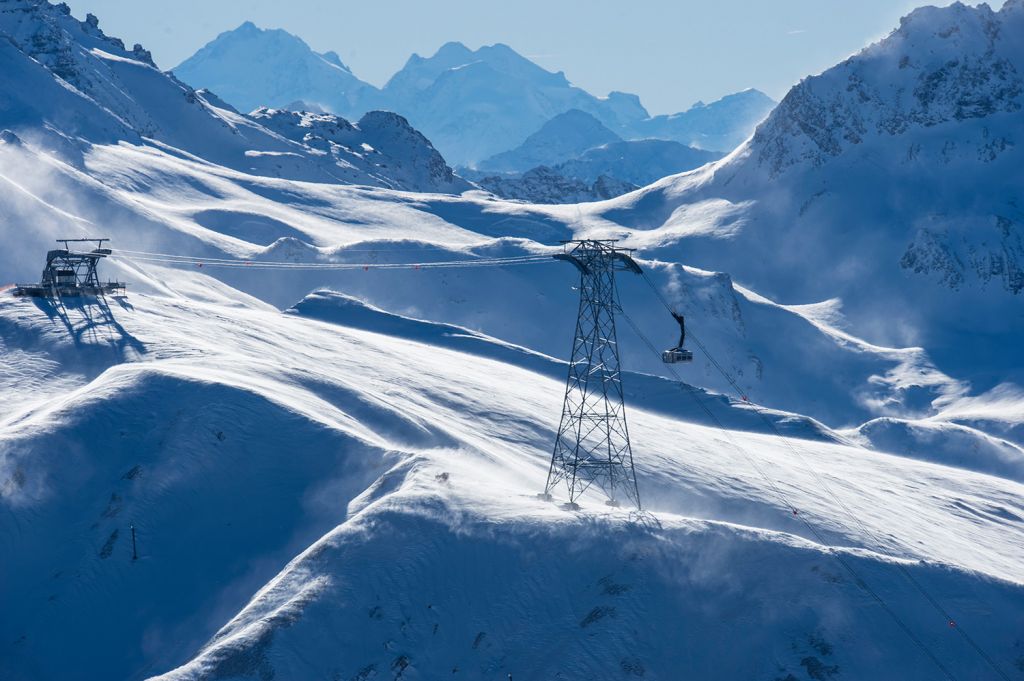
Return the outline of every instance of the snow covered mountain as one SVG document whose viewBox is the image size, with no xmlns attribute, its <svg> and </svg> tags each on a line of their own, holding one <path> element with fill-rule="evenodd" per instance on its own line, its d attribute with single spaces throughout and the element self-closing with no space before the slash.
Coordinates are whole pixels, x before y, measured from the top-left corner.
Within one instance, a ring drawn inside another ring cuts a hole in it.
<svg viewBox="0 0 1024 681">
<path fill-rule="evenodd" d="M 3 224 L 34 226 L 3 254 L 2 271 L 30 278 L 51 238 L 102 223 L 117 244 L 194 257 L 177 265 L 124 256 L 103 265 L 130 282 L 130 297 L 106 306 L 0 298 L 0 399 L 0 504 L 0 551 L 19 559 L 3 563 L 0 587 L 8 616 L 0 620 L 0 655 L 14 679 L 73 677 L 82 669 L 120 678 L 196 679 L 389 674 L 550 675 L 569 668 L 587 676 L 608 669 L 668 679 L 682 666 L 699 678 L 791 674 L 798 680 L 831 668 L 888 679 L 930 678 L 932 663 L 836 562 L 837 550 L 955 675 L 984 679 L 989 670 L 902 576 L 903 565 L 1012 671 L 1024 598 L 1022 486 L 983 451 L 954 467 L 860 449 L 815 422 L 787 413 L 772 416 L 793 441 L 765 434 L 766 423 L 744 405 L 631 371 L 625 378 L 642 487 L 655 517 L 645 522 L 588 498 L 579 517 L 533 497 L 543 479 L 564 382 L 563 362 L 472 330 L 408 317 L 456 320 L 561 356 L 571 333 L 574 275 L 562 264 L 443 271 L 374 269 L 374 264 L 545 252 L 528 239 L 492 239 L 465 228 L 529 232 L 546 242 L 571 225 L 575 211 L 264 178 L 124 145 L 90 149 L 87 176 L 22 144 L 0 144 Z M 856 408 L 847 386 L 887 391 L 862 379 L 888 373 L 918 377 L 922 352 L 871 348 L 828 327 L 822 310 L 784 309 L 711 273 L 643 260 L 658 287 L 687 289 L 687 316 L 724 362 L 757 349 L 778 401 L 831 402 L 832 417 Z M 222 269 L 205 259 L 233 253 L 249 259 L 368 262 L 369 269 L 334 273 Z M 624 306 L 643 329 L 663 329 L 665 313 L 639 282 L 621 280 Z M 790 502 L 843 549 L 827 550 L 772 493 L 751 462 L 785 485 Z M 376 301 L 404 317 L 336 293 L 316 292 L 283 314 L 259 299 L 287 305 L 319 283 Z M 553 601 L 552 581 L 569 566 L 584 571 L 583 587 Z M 568 642 L 602 641 L 597 659 L 577 645 L 537 646 L 556 631 Z M 623 335 L 625 362 L 640 368 L 643 346 Z M 821 475 L 863 527 L 821 492 Z M 686 624 L 699 639 L 679 648 L 678 628 Z M 707 652 L 728 635 L 730 655 Z M 54 641 L 65 642 L 60 656 L 44 654 Z M 515 635 L 510 622 L 529 623 L 526 635 Z M 758 389 L 753 373 L 739 379 Z"/>
<path fill-rule="evenodd" d="M 339 116 L 358 117 L 376 106 L 377 88 L 357 78 L 334 52 L 316 53 L 300 38 L 280 29 L 272 30 L 262 29 L 247 21 L 234 30 L 224 32 L 172 70 L 176 76 L 194 87 L 212 90 L 241 111 L 248 112 L 260 107 L 283 108 L 298 100 L 313 104 Z"/>
<path fill-rule="evenodd" d="M 251 113 L 250 118 L 286 138 L 300 143 L 305 147 L 323 152 L 336 160 L 340 170 L 338 179 L 354 184 L 371 184 L 402 189 L 458 192 L 469 189 L 473 186 L 457 176 L 425 137 L 410 126 L 404 118 L 391 112 L 369 111 L 355 124 L 333 115 L 260 108 Z M 362 181 L 366 174 L 372 174 L 378 182 L 369 183 Z"/>
<path fill-rule="evenodd" d="M 982 357 L 979 337 L 943 346 L 962 319 L 1015 329 L 1021 298 L 998 277 L 963 276 L 958 285 L 902 263 L 908 231 L 944 221 L 952 240 L 1015 203 L 1021 177 L 1015 134 L 1022 113 L 987 84 L 1020 74 L 1020 1 L 999 11 L 958 7 L 917 12 L 889 39 L 799 87 L 804 93 L 727 159 L 608 202 L 553 207 L 503 201 L 479 192 L 432 194 L 271 173 L 270 159 L 337 169 L 349 150 L 383 173 L 389 139 L 421 144 L 396 115 L 371 114 L 354 126 L 329 116 L 274 110 L 243 117 L 208 92 L 194 92 L 114 47 L 58 5 L 0 0 L 0 68 L 0 268 L 4 281 L 32 281 L 55 237 L 109 235 L 115 250 L 100 273 L 129 281 L 127 299 L 18 299 L 0 286 L 0 677 L 16 680 L 92 678 L 186 680 L 520 678 L 758 679 L 792 681 L 1024 678 L 1024 496 L 1019 455 L 1024 437 L 1024 400 L 1008 332 Z M 618 237 L 633 246 L 651 285 L 686 315 L 692 334 L 708 349 L 674 381 L 631 327 L 668 346 L 678 330 L 645 279 L 624 272 L 617 278 L 626 324 L 619 331 L 632 440 L 646 514 L 610 507 L 588 492 L 578 513 L 539 499 L 560 410 L 579 291 L 576 270 L 551 258 L 556 241 L 585 235 Z M 894 76 L 939 87 L 921 90 L 932 111 L 945 109 L 946 77 L 963 84 L 950 101 L 988 101 L 890 133 L 852 102 L 879 92 L 900 112 L 916 107 Z M 833 111 L 850 127 L 834 146 L 818 125 Z M 51 71 L 67 61 L 69 55 L 82 90 Z M 1000 137 L 1006 149 L 986 161 L 978 143 Z M 156 138 L 133 128 L 151 106 Z M 996 232 L 1016 239 L 1017 222 L 1009 215 Z M 988 76 L 957 69 L 987 58 Z M 399 169 L 421 178 L 438 169 L 429 164 Z M 62 47 L 28 59 L 26 49 L 45 43 Z M 980 374 L 987 366 L 1003 384 L 990 390 Z M 274 142 L 281 154 L 244 154 Z M 920 305 L 920 318 L 900 309 L 905 300 Z M 893 326 L 918 334 L 900 343 Z M 120 101 L 131 120 L 108 113 Z"/>
<path fill-rule="evenodd" d="M 631 137 L 668 139 L 701 149 L 728 152 L 740 145 L 775 106 L 776 102 L 755 88 L 724 96 L 708 104 L 699 101 L 686 111 L 670 115 L 654 116 L 634 124 Z"/>
<path fill-rule="evenodd" d="M 209 91 L 196 91 L 156 68 L 147 50 L 138 45 L 128 52 L 120 39 L 105 36 L 93 15 L 81 22 L 72 17 L 66 5 L 52 5 L 44 0 L 1 0 L 0 5 L 0 31 L 7 39 L 0 42 L 0 88 L 4 112 L 0 127 L 63 154 L 81 156 L 91 143 L 124 143 L 166 147 L 245 172 L 310 181 L 355 183 L 422 191 L 462 191 L 470 186 L 452 173 L 435 149 L 399 116 L 375 113 L 366 125 L 354 127 L 342 119 L 308 117 L 308 121 L 328 121 L 327 125 L 361 131 L 362 138 L 349 134 L 345 143 L 326 142 L 314 131 L 308 135 L 289 134 L 279 124 L 273 131 L 261 124 L 281 119 L 261 113 L 257 118 L 243 115 Z M 370 152 L 361 145 L 372 142 Z"/>
<path fill-rule="evenodd" d="M 591 115 L 577 109 L 573 109 L 553 117 L 517 147 L 480 161 L 474 168 L 479 171 L 504 173 L 515 172 L 524 172 L 543 165 L 553 166 L 567 159 L 575 158 L 590 149 L 609 143 L 622 141 L 620 137 Z"/>
<path fill-rule="evenodd" d="M 603 98 L 598 98 L 571 84 L 563 74 L 546 71 L 506 45 L 498 44 L 471 50 L 460 43 L 447 43 L 433 56 L 424 58 L 414 54 L 382 89 L 389 107 L 406 114 L 412 123 L 424 132 L 452 163 L 471 166 L 481 160 L 517 146 L 554 116 L 575 108 L 588 113 L 613 130 L 625 128 L 635 121 L 648 117 L 637 96 L 614 92 Z"/>
</svg>

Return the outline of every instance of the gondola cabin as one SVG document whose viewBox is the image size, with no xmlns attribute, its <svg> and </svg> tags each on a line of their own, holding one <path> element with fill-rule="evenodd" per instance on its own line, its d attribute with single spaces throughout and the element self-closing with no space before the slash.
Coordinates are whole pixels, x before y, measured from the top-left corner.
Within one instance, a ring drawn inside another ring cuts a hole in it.
<svg viewBox="0 0 1024 681">
<path fill-rule="evenodd" d="M 681 348 L 674 348 L 662 352 L 662 360 L 664 363 L 671 364 L 687 362 L 693 362 L 693 353 L 689 350 Z"/>
<path fill-rule="evenodd" d="M 662 361 L 667 364 L 684 363 L 693 361 L 693 352 L 683 347 L 686 339 L 685 320 L 682 314 L 677 313 L 673 311 L 671 314 L 678 324 L 680 329 L 680 338 L 677 346 L 662 352 Z"/>
</svg>

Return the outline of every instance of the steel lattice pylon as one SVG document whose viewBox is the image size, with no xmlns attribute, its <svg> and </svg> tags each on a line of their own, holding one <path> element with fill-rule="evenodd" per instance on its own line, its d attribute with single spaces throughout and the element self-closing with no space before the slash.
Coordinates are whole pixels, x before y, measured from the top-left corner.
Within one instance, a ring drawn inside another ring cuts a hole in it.
<svg viewBox="0 0 1024 681">
<path fill-rule="evenodd" d="M 581 272 L 579 309 L 561 418 L 543 497 L 550 499 L 552 491 L 563 480 L 567 486 L 570 506 L 575 506 L 578 498 L 594 484 L 604 491 L 611 505 L 618 505 L 618 492 L 624 494 L 637 508 L 641 507 L 627 426 L 614 314 L 620 311 L 615 279 L 615 271 L 642 272 L 627 250 L 616 248 L 613 240 L 580 240 L 565 242 L 565 252 L 554 257 L 573 263 Z"/>
</svg>

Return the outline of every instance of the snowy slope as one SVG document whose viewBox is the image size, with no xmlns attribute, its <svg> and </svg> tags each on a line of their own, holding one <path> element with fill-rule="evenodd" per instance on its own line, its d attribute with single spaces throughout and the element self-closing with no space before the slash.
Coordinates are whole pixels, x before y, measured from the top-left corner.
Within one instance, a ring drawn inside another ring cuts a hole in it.
<svg viewBox="0 0 1024 681">
<path fill-rule="evenodd" d="M 19 243 L 25 254 L 8 274 L 9 281 L 37 278 L 40 256 L 53 238 L 68 233 L 67 209 L 84 221 L 81 234 L 96 231 L 95 224 L 129 249 L 188 254 L 321 262 L 336 259 L 371 263 L 408 258 L 410 246 L 432 259 L 447 259 L 448 254 L 431 250 L 440 244 L 462 258 L 466 248 L 488 237 L 511 235 L 549 244 L 586 229 L 585 213 L 575 206 L 544 209 L 473 196 L 461 198 L 407 194 L 262 179 L 144 149 L 105 147 L 91 150 L 85 175 L 49 159 L 32 173 L 39 160 L 13 156 L 4 180 L 16 190 L 3 197 L 11 224 L 37 224 L 38 233 Z M 781 307 L 732 282 L 730 277 L 665 265 L 651 268 L 652 278 L 686 312 L 693 329 L 705 336 L 751 399 L 816 417 L 833 426 L 855 426 L 877 416 L 924 417 L 934 414 L 931 402 L 967 396 L 964 385 L 937 368 L 926 350 L 866 343 L 844 329 L 839 305 Z M 442 277 L 426 288 L 417 273 L 346 272 L 244 275 L 237 270 L 221 270 L 216 276 L 282 308 L 319 286 L 336 285 L 386 309 L 457 323 L 559 356 L 565 349 L 540 327 L 522 320 L 563 316 L 576 305 L 558 275 L 539 277 L 532 270 L 507 281 L 480 282 L 460 275 Z M 675 341 L 675 326 L 643 283 L 626 280 L 621 285 L 636 318 L 658 344 Z M 728 392 L 730 387 L 703 357 L 687 374 L 700 385 Z M 629 365 L 658 373 L 665 371 L 656 358 L 639 349 L 628 356 Z M 515 299 L 492 294 L 508 287 L 528 287 L 535 307 L 519 306 Z M 516 254 L 523 248 L 515 244 L 477 253 Z"/>
<path fill-rule="evenodd" d="M 8 298 L 0 303 L 4 343 L 25 353 L 24 366 L 54 362 L 84 372 L 80 388 L 20 411 L 0 424 L 4 514 L 0 529 L 5 554 L 21 557 L 6 567 L 4 602 L 3 657 L 15 678 L 63 677 L 97 669 L 117 678 L 142 678 L 185 664 L 168 678 L 354 676 L 371 667 L 429 679 L 456 668 L 472 676 L 510 672 L 528 676 L 642 669 L 648 678 L 673 678 L 681 666 L 698 678 L 794 673 L 837 666 L 853 678 L 934 678 L 934 668 L 874 603 L 771 495 L 746 455 L 786 484 L 786 494 L 837 543 L 869 549 L 848 554 L 858 575 L 879 591 L 950 668 L 965 678 L 987 678 L 985 666 L 877 550 L 912 558 L 906 565 L 1011 670 L 1024 606 L 1020 484 L 832 444 L 801 443 L 812 468 L 771 436 L 731 434 L 635 408 L 630 413 L 645 496 L 661 527 L 634 524 L 625 510 L 609 512 L 594 498 L 578 516 L 531 497 L 542 484 L 562 381 L 485 356 L 437 346 L 425 335 L 408 339 L 345 325 L 343 310 L 328 324 L 278 312 L 214 286 L 205 302 L 181 295 L 134 294 L 125 305 L 48 307 Z M 856 527 L 820 488 L 817 469 L 863 524 Z M 192 287 L 200 275 L 149 270 L 172 289 Z M 567 593 L 550 582 L 564 577 L 567 561 L 581 568 Z M 130 525 L 136 526 L 140 559 L 131 560 Z M 60 657 L 42 654 L 53 640 L 64 641 Z M 605 642 L 596 658 L 583 651 L 596 641 Z"/>
<path fill-rule="evenodd" d="M 19 167 L 20 174 L 4 173 L 4 181 L 15 190 L 0 198 L 11 224 L 36 224 L 37 228 L 19 244 L 25 253 L 8 273 L 11 280 L 30 281 L 38 276 L 39 254 L 69 229 L 68 210 L 81 225 L 81 234 L 100 228 L 126 249 L 194 256 L 193 269 L 206 256 L 306 262 L 368 262 L 370 271 L 342 272 L 249 273 L 237 269 L 209 270 L 229 284 L 285 309 L 314 288 L 331 284 L 388 310 L 462 325 L 551 354 L 562 355 L 565 345 L 530 320 L 562 318 L 575 309 L 574 295 L 558 268 L 516 271 L 511 278 L 477 279 L 458 272 L 425 279 L 420 272 L 376 272 L 371 265 L 415 258 L 433 260 L 551 251 L 541 246 L 571 237 L 582 213 L 578 206 L 542 208 L 471 195 L 463 197 L 398 193 L 366 188 L 308 184 L 250 176 L 148 150 L 129 147 L 94 148 L 86 160 L 88 174 L 30 156 L 31 150 L 10 150 L 6 167 Z M 936 368 L 923 349 L 875 346 L 835 327 L 835 306 L 783 307 L 733 283 L 728 275 L 690 269 L 674 263 L 648 264 L 652 281 L 675 301 L 753 399 L 818 418 L 833 426 L 854 426 L 876 416 L 926 415 L 932 399 L 963 394 L 963 386 Z M 620 285 L 632 316 L 658 343 L 672 344 L 678 328 L 643 281 L 625 278 Z M 686 373 L 700 385 L 727 392 L 730 386 L 704 357 Z M 626 356 L 630 366 L 662 374 L 661 361 L 639 347 Z M 523 298 L 494 294 L 508 289 L 531 292 Z M 490 241 L 508 234 L 525 240 Z"/>
<path fill-rule="evenodd" d="M 376 107 L 377 88 L 357 78 L 334 52 L 316 53 L 300 38 L 280 29 L 262 29 L 247 21 L 235 29 L 222 33 L 173 70 L 176 76 L 196 88 L 207 88 L 217 93 L 240 110 L 248 112 L 260 107 L 283 108 L 298 100 L 314 104 L 340 116 L 357 117 Z"/>
</svg>

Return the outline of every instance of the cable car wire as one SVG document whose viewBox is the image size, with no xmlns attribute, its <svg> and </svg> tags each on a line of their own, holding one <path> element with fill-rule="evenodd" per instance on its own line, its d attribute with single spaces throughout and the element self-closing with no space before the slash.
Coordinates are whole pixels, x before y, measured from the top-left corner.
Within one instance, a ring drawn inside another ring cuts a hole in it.
<svg viewBox="0 0 1024 681">
<path fill-rule="evenodd" d="M 549 256 L 544 254 L 497 257 L 483 257 L 461 260 L 410 262 L 403 263 L 355 262 L 308 263 L 287 261 L 270 261 L 235 259 L 213 257 L 208 258 L 161 253 L 151 253 L 140 251 L 128 251 L 119 249 L 109 257 L 127 260 L 170 265 L 192 265 L 202 267 L 215 267 L 278 270 L 350 270 L 441 269 L 448 269 L 510 266 L 547 263 L 553 262 Z"/>
</svg>

